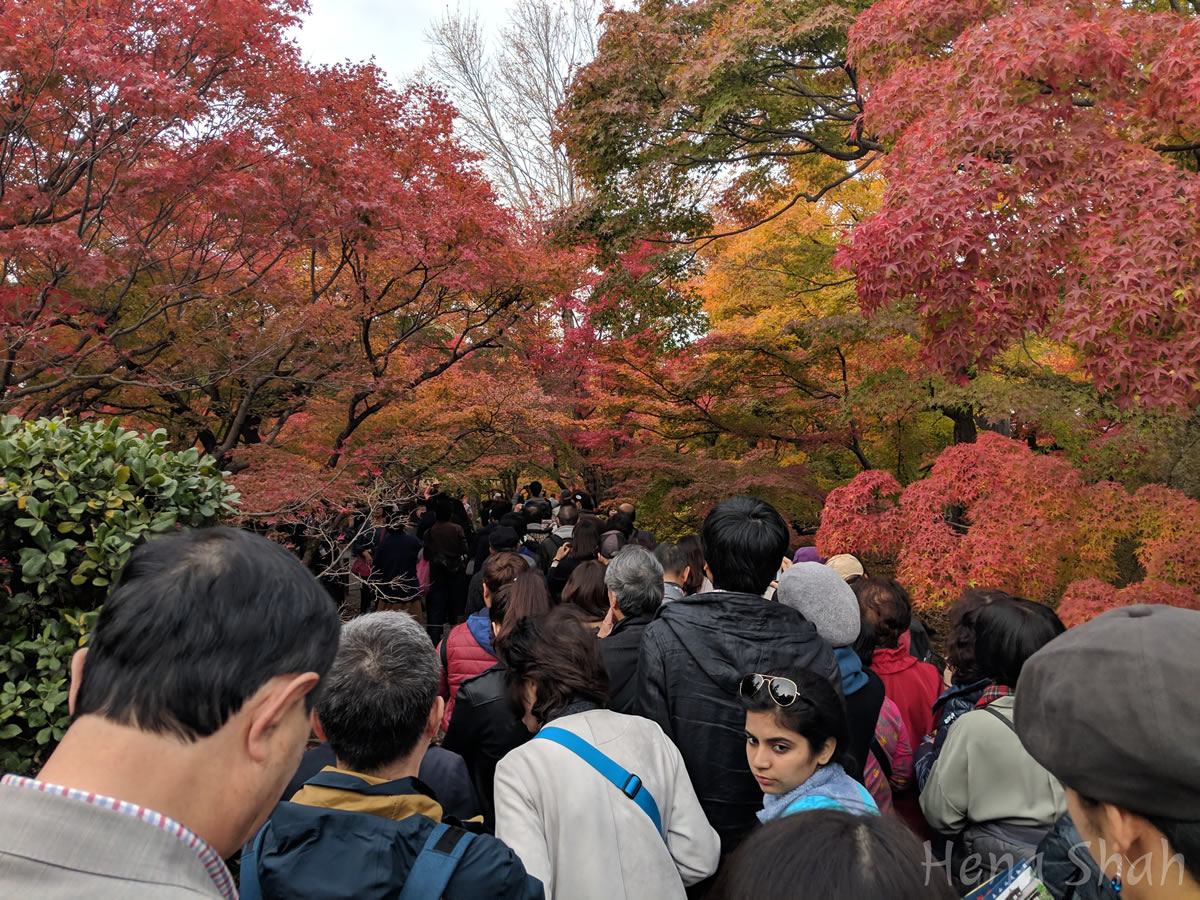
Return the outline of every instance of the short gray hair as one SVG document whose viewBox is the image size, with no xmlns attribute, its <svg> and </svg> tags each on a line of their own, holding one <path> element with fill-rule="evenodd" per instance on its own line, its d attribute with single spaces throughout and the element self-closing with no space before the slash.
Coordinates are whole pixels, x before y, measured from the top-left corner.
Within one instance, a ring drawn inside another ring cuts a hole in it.
<svg viewBox="0 0 1200 900">
<path fill-rule="evenodd" d="M 615 595 L 620 612 L 626 617 L 652 615 L 661 605 L 664 595 L 663 568 L 650 552 L 638 545 L 629 545 L 622 549 L 610 562 L 605 573 L 605 586 Z"/>
<path fill-rule="evenodd" d="M 337 759 L 353 770 L 366 775 L 411 754 L 423 736 L 439 688 L 440 668 L 438 657 L 425 629 L 407 612 L 377 612 L 355 618 L 343 626 L 337 653 L 330 671 L 323 680 L 316 708 L 318 718 Z"/>
</svg>

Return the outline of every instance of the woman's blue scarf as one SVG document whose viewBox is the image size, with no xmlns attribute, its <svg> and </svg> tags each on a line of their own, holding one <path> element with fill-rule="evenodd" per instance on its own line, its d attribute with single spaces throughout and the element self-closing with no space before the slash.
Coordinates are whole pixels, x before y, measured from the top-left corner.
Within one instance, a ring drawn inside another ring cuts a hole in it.
<svg viewBox="0 0 1200 900">
<path fill-rule="evenodd" d="M 756 815 L 763 824 L 784 815 L 788 808 L 803 798 L 821 798 L 822 802 L 816 805 L 827 808 L 841 808 L 854 814 L 878 813 L 873 802 L 868 806 L 862 786 L 848 775 L 839 763 L 831 763 L 817 769 L 808 780 L 788 793 L 781 795 L 764 795 L 764 807 Z"/>
<path fill-rule="evenodd" d="M 851 647 L 842 647 L 834 649 L 835 657 L 839 666 L 844 690 L 844 696 L 848 696 L 856 692 L 866 685 L 868 681 L 868 677 L 862 666 L 861 660 Z"/>
</svg>

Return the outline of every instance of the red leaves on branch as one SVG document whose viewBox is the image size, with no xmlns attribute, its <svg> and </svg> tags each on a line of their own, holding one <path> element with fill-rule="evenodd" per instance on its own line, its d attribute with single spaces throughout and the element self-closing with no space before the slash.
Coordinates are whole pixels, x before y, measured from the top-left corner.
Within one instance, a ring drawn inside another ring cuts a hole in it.
<svg viewBox="0 0 1200 900">
<path fill-rule="evenodd" d="M 1034 453 L 1025 444 L 985 431 L 976 443 L 951 446 L 940 455 L 928 477 L 900 490 L 888 474 L 866 471 L 828 496 L 816 545 L 823 554 L 848 553 L 895 560 L 897 577 L 908 586 L 919 606 L 939 606 L 951 601 L 967 586 L 994 587 L 1049 603 L 1061 598 L 1076 617 L 1086 610 L 1133 602 L 1166 602 L 1200 607 L 1200 503 L 1162 485 L 1149 485 L 1132 494 L 1112 482 L 1089 484 L 1063 459 Z M 1110 585 L 1131 574 L 1121 569 L 1123 546 L 1143 572 L 1145 580 L 1119 591 Z"/>
<path fill-rule="evenodd" d="M 1099 389 L 1154 405 L 1192 405 L 1200 401 L 1200 180 L 1189 145 L 1200 139 L 1200 21 L 1171 13 L 1148 13 L 1102 0 L 1067 5 L 1028 0 L 882 0 L 862 14 L 850 34 L 850 54 L 869 91 L 865 125 L 896 143 L 885 164 L 888 187 L 881 211 L 854 230 L 842 260 L 856 271 L 859 298 L 869 312 L 914 296 L 929 357 L 954 374 L 985 364 L 1023 336 L 1038 334 L 1073 343 Z"/>
</svg>

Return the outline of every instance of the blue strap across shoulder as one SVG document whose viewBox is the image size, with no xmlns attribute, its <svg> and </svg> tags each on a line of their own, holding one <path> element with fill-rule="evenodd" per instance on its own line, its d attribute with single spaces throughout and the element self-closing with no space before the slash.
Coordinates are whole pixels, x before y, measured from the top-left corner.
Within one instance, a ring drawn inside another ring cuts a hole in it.
<svg viewBox="0 0 1200 900">
<path fill-rule="evenodd" d="M 637 775 L 631 773 L 583 738 L 565 729 L 554 727 L 547 727 L 540 730 L 534 738 L 549 740 L 567 748 L 590 765 L 631 799 L 645 812 L 661 836 L 663 829 L 661 817 L 656 801 Z"/>
<path fill-rule="evenodd" d="M 452 828 L 444 823 L 439 823 L 430 833 L 405 881 L 398 900 L 424 900 L 441 897 L 450 879 L 475 835 L 460 828 Z"/>
</svg>

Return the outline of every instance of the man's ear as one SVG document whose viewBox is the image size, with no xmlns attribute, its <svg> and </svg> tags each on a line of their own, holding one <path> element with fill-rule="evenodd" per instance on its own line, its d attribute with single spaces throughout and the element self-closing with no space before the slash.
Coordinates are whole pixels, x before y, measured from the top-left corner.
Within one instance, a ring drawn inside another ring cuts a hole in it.
<svg viewBox="0 0 1200 900">
<path fill-rule="evenodd" d="M 324 743 L 328 742 L 327 736 L 321 723 L 318 714 L 314 708 L 311 717 L 311 723 L 312 729 L 318 740 Z"/>
<path fill-rule="evenodd" d="M 704 567 L 704 574 L 708 581 L 715 586 L 715 582 L 713 581 L 711 569 L 706 561 Z"/>
<path fill-rule="evenodd" d="M 260 763 L 267 761 L 275 752 L 272 745 L 276 740 L 280 729 L 299 703 L 317 686 L 320 677 L 315 671 L 275 677 L 262 687 L 251 700 L 247 710 L 249 721 L 246 737 L 247 752 L 254 761 Z"/>
<path fill-rule="evenodd" d="M 446 705 L 446 700 L 439 695 L 435 699 L 431 709 L 426 728 L 426 736 L 431 739 L 436 736 L 444 716 Z"/>
<path fill-rule="evenodd" d="M 691 570 L 691 566 L 687 564 L 682 571 L 680 579 L 682 583 L 686 584 L 689 578 Z"/>
<path fill-rule="evenodd" d="M 88 650 L 85 646 L 74 653 L 71 660 L 68 699 L 68 710 L 70 715 L 74 715 L 78 693 L 81 687 L 84 666 Z"/>
<path fill-rule="evenodd" d="M 609 590 L 608 593 L 609 605 L 611 609 L 616 610 L 618 607 L 618 599 L 613 591 Z"/>
</svg>

